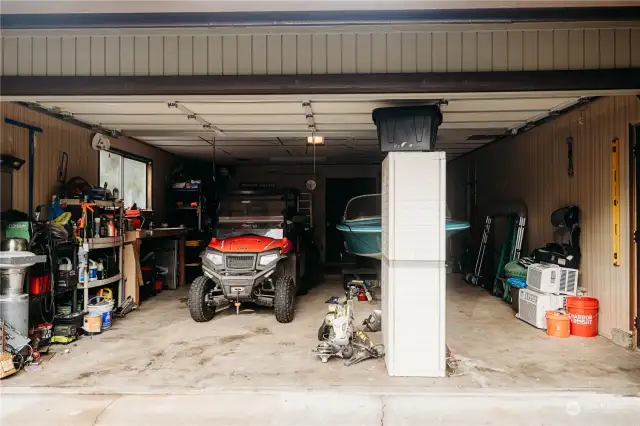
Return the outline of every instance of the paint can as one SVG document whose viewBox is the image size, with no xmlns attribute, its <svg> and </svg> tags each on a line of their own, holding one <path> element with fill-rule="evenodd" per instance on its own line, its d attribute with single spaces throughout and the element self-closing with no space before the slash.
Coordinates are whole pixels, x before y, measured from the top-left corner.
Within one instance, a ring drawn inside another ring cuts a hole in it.
<svg viewBox="0 0 640 426">
<path fill-rule="evenodd" d="M 84 318 L 84 322 L 83 327 L 85 334 L 92 335 L 101 333 L 102 319 L 102 315 L 99 313 L 88 313 Z"/>
<path fill-rule="evenodd" d="M 114 308 L 114 299 L 108 299 L 102 296 L 97 296 L 91 299 L 90 298 L 87 308 L 89 315 L 99 315 L 101 319 L 101 330 L 104 331 L 110 328 L 112 324 L 112 312 Z"/>
</svg>

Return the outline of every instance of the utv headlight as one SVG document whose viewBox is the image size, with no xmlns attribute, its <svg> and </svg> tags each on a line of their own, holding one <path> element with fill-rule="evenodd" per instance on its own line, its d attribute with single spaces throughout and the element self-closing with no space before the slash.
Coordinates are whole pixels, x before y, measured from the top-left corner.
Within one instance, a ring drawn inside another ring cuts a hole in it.
<svg viewBox="0 0 640 426">
<path fill-rule="evenodd" d="M 213 265 L 218 266 L 222 266 L 223 262 L 223 256 L 221 253 L 214 251 L 207 251 L 205 254 L 205 258 L 210 261 Z"/>
<path fill-rule="evenodd" d="M 260 266 L 265 266 L 277 260 L 280 256 L 278 252 L 273 252 L 275 253 L 270 253 L 260 256 L 258 264 Z"/>
</svg>

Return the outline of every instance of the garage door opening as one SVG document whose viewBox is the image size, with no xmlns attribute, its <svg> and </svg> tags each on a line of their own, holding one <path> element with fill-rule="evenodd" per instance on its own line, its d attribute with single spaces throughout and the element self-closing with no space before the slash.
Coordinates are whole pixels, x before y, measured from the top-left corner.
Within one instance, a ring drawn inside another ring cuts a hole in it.
<svg viewBox="0 0 640 426">
<path fill-rule="evenodd" d="M 71 350 L 72 363 L 56 357 L 45 365 L 39 377 L 19 375 L 10 383 L 56 385 L 71 383 L 80 386 L 163 386 L 176 381 L 194 387 L 255 385 L 314 386 L 422 386 L 428 382 L 388 378 L 382 360 L 370 360 L 349 368 L 333 361 L 329 368 L 340 368 L 340 377 L 328 375 L 326 367 L 309 352 L 317 343 L 316 331 L 326 312 L 326 300 L 343 292 L 341 277 L 327 270 L 321 283 L 297 300 L 296 318 L 292 324 L 277 324 L 270 309 L 258 307 L 250 310 L 220 309 L 211 322 L 201 327 L 190 319 L 186 306 L 188 281 L 174 292 L 163 292 L 142 303 L 140 310 L 117 322 L 111 330 L 98 337 L 78 342 L 93 355 L 83 363 Z M 454 218 L 465 218 L 469 213 L 482 214 L 481 209 L 468 208 L 471 197 L 483 204 L 488 188 L 498 188 L 502 195 L 517 190 L 545 203 L 527 231 L 534 244 L 546 241 L 547 215 L 567 197 L 575 196 L 587 211 L 585 221 L 589 223 L 589 193 L 576 178 L 593 169 L 595 157 L 578 144 L 574 151 L 574 175 L 565 194 L 549 200 L 542 189 L 562 184 L 566 178 L 566 136 L 561 145 L 541 132 L 548 128 L 587 139 L 602 115 L 608 118 L 610 103 L 621 102 L 633 109 L 635 97 L 605 98 L 587 104 L 579 96 L 515 97 L 493 95 L 453 97 L 443 108 L 445 120 L 438 136 L 437 148 L 445 151 L 449 160 L 447 202 Z M 41 109 L 63 108 L 86 120 L 111 125 L 137 139 L 111 138 L 118 148 L 153 160 L 154 171 L 149 193 L 153 206 L 177 206 L 167 187 L 173 170 L 190 170 L 190 160 L 199 160 L 211 174 L 210 160 L 215 149 L 217 182 L 232 191 L 252 188 L 291 187 L 307 192 L 306 182 L 314 173 L 306 141 L 305 112 L 302 100 L 261 98 L 248 102 L 244 100 L 192 101 L 188 107 L 215 123 L 253 123 L 267 118 L 260 114 L 268 107 L 273 113 L 265 124 L 229 124 L 229 134 L 204 132 L 200 125 L 180 124 L 176 109 L 147 99 L 98 101 L 74 100 L 51 100 L 40 103 Z M 447 341 L 454 370 L 446 383 L 436 386 L 474 388 L 559 388 L 594 386 L 611 389 L 637 386 L 632 372 L 636 358 L 602 338 L 584 342 L 576 338 L 559 341 L 515 318 L 510 306 L 483 289 L 467 285 L 459 274 L 450 274 L 447 286 Z M 315 239 L 329 262 L 339 241 L 330 235 L 332 219 L 338 221 L 352 192 L 377 192 L 381 158 L 369 112 L 377 105 L 400 103 L 402 95 L 329 97 L 310 102 L 319 133 L 324 125 L 329 135 L 324 146 L 316 148 L 318 186 L 313 193 Z M 5 115 L 21 114 L 45 129 L 45 137 L 56 137 L 44 124 L 53 118 L 23 106 L 2 103 Z M 524 125 L 544 112 L 561 117 L 511 139 L 509 128 Z M 90 148 L 69 152 L 75 173 L 91 175 L 98 170 L 82 169 L 81 158 L 99 158 Z M 557 161 L 553 173 L 522 178 L 527 167 L 536 168 L 547 161 Z M 164 330 L 162 343 L 150 343 L 149 336 L 158 332 L 144 325 L 160 321 L 175 325 Z M 608 359 L 608 365 L 591 366 L 586 374 L 575 358 Z M 20 143 L 25 136 L 3 127 L 3 139 Z M 356 310 L 360 322 L 377 304 L 360 303 Z M 617 327 L 609 307 L 602 315 L 605 326 Z M 107 342 L 123 345 L 120 353 L 101 351 Z M 473 191 L 466 191 L 470 181 L 468 162 L 474 163 Z M 54 120 L 84 136 L 87 131 L 69 123 Z M 198 193 L 197 183 L 180 188 L 185 194 Z M 462 253 L 456 239 L 448 250 L 453 254 Z M 27 203 L 16 192 L 14 206 Z M 526 145 L 525 153 L 507 150 Z M 122 369 L 123 354 L 132 354 Z M 200 248 L 186 245 L 184 251 L 196 251 Z M 546 361 L 551 357 L 560 360 L 551 364 Z M 587 267 L 586 274 L 600 273 Z M 172 220 L 170 213 L 159 222 Z M 591 276 L 582 282 L 593 283 Z"/>
</svg>

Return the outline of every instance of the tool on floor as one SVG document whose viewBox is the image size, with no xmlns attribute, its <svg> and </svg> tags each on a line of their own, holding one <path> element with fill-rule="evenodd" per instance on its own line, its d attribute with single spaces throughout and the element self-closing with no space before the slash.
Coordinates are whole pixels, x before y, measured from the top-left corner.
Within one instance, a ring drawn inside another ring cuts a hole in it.
<svg viewBox="0 0 640 426">
<path fill-rule="evenodd" d="M 376 332 L 381 331 L 382 327 L 382 311 L 377 309 L 372 311 L 372 312 L 363 322 L 363 326 L 364 324 L 366 330 L 372 332 Z"/>
<path fill-rule="evenodd" d="M 465 277 L 465 281 L 470 284 L 478 286 L 481 278 L 481 276 L 483 263 L 487 246 L 489 235 L 491 229 L 492 217 L 487 215 L 485 222 L 483 233 L 474 270 L 473 273 L 468 273 Z"/>
<path fill-rule="evenodd" d="M 113 314 L 117 317 L 123 317 L 134 310 L 138 310 L 138 306 L 135 302 L 134 304 L 132 297 L 128 296 L 119 307 L 117 307 Z"/>
<path fill-rule="evenodd" d="M 1 327 L 1 340 L 2 338 L 0 357 L 0 379 L 7 377 L 16 373 L 17 371 L 15 368 L 13 361 L 13 355 L 6 350 L 5 335 L 5 322 L 2 318 Z"/>
<path fill-rule="evenodd" d="M 326 302 L 329 304 L 328 311 L 318 331 L 318 339 L 321 341 L 313 351 L 317 355 L 321 358 L 322 362 L 326 363 L 331 356 L 338 356 L 345 359 L 350 359 L 354 352 L 352 342 L 355 330 L 354 321 L 354 299 L 358 298 L 362 289 L 364 288 L 364 282 L 360 280 L 352 280 L 347 285 L 347 289 L 344 297 L 339 298 L 333 297 Z"/>
<path fill-rule="evenodd" d="M 349 366 L 354 365 L 368 359 L 384 357 L 384 345 L 375 345 L 366 333 L 361 330 L 355 332 L 353 339 L 353 346 L 355 350 L 355 355 L 353 356 L 345 362 L 345 366 Z"/>
<path fill-rule="evenodd" d="M 13 357 L 13 363 L 16 370 L 20 370 L 23 366 L 32 360 L 32 355 L 33 351 L 30 345 L 30 339 L 10 324 L 5 321 L 3 326 L 4 332 L 3 343 L 6 349 Z"/>
<path fill-rule="evenodd" d="M 55 325 L 53 329 L 53 335 L 51 339 L 51 343 L 58 343 L 67 344 L 77 340 L 78 332 L 76 326 L 71 324 L 67 325 L 61 324 L 63 325 Z"/>
</svg>

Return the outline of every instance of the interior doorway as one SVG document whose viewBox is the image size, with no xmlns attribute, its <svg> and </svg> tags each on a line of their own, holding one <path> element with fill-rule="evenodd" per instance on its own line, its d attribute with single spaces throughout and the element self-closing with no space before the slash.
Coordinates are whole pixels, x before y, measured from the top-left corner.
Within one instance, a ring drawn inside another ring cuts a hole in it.
<svg viewBox="0 0 640 426">
<path fill-rule="evenodd" d="M 342 236 L 335 226 L 340 223 L 347 203 L 352 198 L 359 195 L 370 194 L 378 192 L 377 187 L 377 183 L 375 178 L 326 178 L 326 231 L 325 229 L 326 248 L 325 256 L 328 267 L 342 262 L 341 254 L 345 251 Z"/>
</svg>

